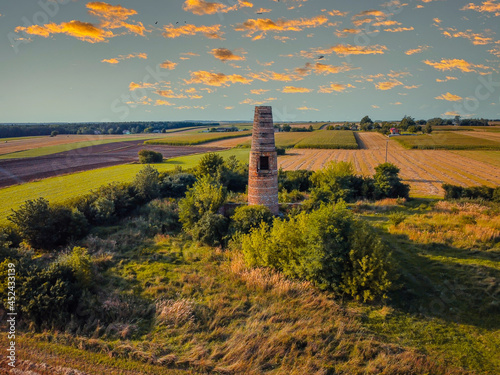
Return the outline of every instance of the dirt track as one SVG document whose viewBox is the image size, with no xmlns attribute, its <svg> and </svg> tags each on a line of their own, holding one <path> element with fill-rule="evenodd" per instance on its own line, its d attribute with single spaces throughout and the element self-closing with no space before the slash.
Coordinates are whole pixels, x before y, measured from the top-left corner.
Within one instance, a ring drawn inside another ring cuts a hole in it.
<svg viewBox="0 0 500 375">
<path fill-rule="evenodd" d="M 10 159 L 0 160 L 0 188 L 8 186 L 59 175 L 109 166 L 129 163 L 138 160 L 138 151 L 145 148 L 162 153 L 165 158 L 169 158 L 198 153 L 221 150 L 221 148 L 211 147 L 193 147 L 177 146 L 155 145 L 144 145 L 142 141 L 127 141 L 93 146 L 45 156 L 30 158 Z"/>
<path fill-rule="evenodd" d="M 441 185 L 445 183 L 464 186 L 478 185 L 485 184 L 491 186 L 500 185 L 500 170 L 493 165 L 446 151 L 436 150 L 406 150 L 394 140 L 389 140 L 388 147 L 388 162 L 393 163 L 400 168 L 402 177 L 406 183 L 410 183 L 412 195 L 430 195 L 443 196 Z M 279 158 L 279 166 L 286 170 L 304 169 L 315 170 L 322 169 L 329 161 L 344 161 L 352 163 L 357 173 L 365 175 L 373 175 L 375 172 L 374 168 L 385 161 L 385 151 L 387 138 L 378 133 L 356 133 L 361 150 L 330 150 L 292 149 L 288 151 L 287 155 Z"/>
</svg>

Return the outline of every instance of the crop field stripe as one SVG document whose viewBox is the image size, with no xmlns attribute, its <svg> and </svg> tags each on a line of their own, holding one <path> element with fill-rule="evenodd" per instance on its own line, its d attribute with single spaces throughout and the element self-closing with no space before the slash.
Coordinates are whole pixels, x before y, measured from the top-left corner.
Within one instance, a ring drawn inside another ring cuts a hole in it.
<svg viewBox="0 0 500 375">
<path fill-rule="evenodd" d="M 408 149 L 423 149 L 462 150 L 482 149 L 491 150 L 500 150 L 500 142 L 490 139 L 486 139 L 462 134 L 458 134 L 454 132 L 436 132 L 431 135 L 405 136 L 400 136 L 392 138 Z"/>
<path fill-rule="evenodd" d="M 116 166 L 103 168 L 48 178 L 38 181 L 12 186 L 6 188 L 0 189 L 0 200 L 3 204 L 0 207 L 0 223 L 5 223 L 8 217 L 11 213 L 11 209 L 16 209 L 27 200 L 34 199 L 41 197 L 48 199 L 52 203 L 61 203 L 73 197 L 85 194 L 102 186 L 114 182 L 131 182 L 139 170 L 145 166 L 141 164 L 127 164 Z M 169 159 L 165 162 L 160 164 L 152 164 L 159 172 L 172 170 L 179 166 L 186 168 L 191 168 L 197 165 L 197 164 L 204 154 L 201 153 L 192 155 Z M 241 162 L 248 163 L 249 150 L 245 149 L 235 149 L 218 152 L 216 152 L 226 158 L 233 155 Z"/>
<path fill-rule="evenodd" d="M 240 132 L 236 134 L 211 133 L 204 133 L 188 134 L 180 136 L 176 136 L 155 140 L 150 140 L 145 142 L 145 144 L 158 145 L 197 145 L 206 143 L 218 140 L 223 140 L 227 139 L 245 137 L 251 134 L 251 132 Z"/>
<path fill-rule="evenodd" d="M 496 168 L 500 168 L 500 151 L 449 151 L 454 154 L 488 164 Z"/>
<path fill-rule="evenodd" d="M 295 144 L 295 148 L 330 149 L 358 149 L 358 144 L 354 136 L 354 131 L 338 130 L 320 130 L 310 133 L 306 138 Z"/>
</svg>

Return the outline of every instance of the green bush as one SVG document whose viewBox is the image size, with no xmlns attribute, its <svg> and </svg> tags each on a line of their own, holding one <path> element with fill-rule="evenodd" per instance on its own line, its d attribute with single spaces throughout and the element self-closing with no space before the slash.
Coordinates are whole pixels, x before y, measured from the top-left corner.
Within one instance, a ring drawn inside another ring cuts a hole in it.
<svg viewBox="0 0 500 375">
<path fill-rule="evenodd" d="M 228 220 L 222 215 L 207 211 L 203 215 L 194 225 L 191 229 L 190 232 L 194 240 L 210 246 L 221 246 L 228 232 Z"/>
<path fill-rule="evenodd" d="M 147 165 L 138 172 L 135 177 L 131 185 L 138 199 L 142 203 L 147 202 L 154 199 L 159 197 L 160 193 L 160 182 L 159 173 L 156 169 L 149 165 Z"/>
<path fill-rule="evenodd" d="M 14 260 L 9 258 L 0 264 L 0 296 L 5 306 L 7 296 L 6 289 L 7 271 L 8 263 L 13 262 L 16 267 L 16 308 L 19 314 L 19 318 L 32 324 L 35 329 L 52 328 L 64 329 L 71 317 L 76 311 L 83 290 L 71 267 L 56 262 L 44 268 L 39 266 L 31 257 L 25 256 Z"/>
<path fill-rule="evenodd" d="M 172 200 L 161 200 L 157 199 L 150 202 L 141 209 L 141 213 L 145 216 L 150 226 L 150 232 L 159 233 L 171 232 L 179 230 L 181 226 L 179 219 L 178 208 L 176 202 Z"/>
<path fill-rule="evenodd" d="M 196 178 L 193 174 L 180 172 L 182 173 L 168 174 L 162 178 L 160 190 L 161 192 L 161 196 L 164 197 L 180 198 L 184 196 L 187 190 L 196 182 Z"/>
<path fill-rule="evenodd" d="M 280 156 L 286 155 L 286 148 L 282 147 L 276 147 L 277 155 Z"/>
<path fill-rule="evenodd" d="M 250 233 L 251 230 L 260 226 L 262 222 L 267 224 L 271 224 L 273 220 L 273 216 L 271 212 L 267 207 L 258 205 L 248 206 L 245 205 L 237 207 L 231 219 L 230 231 L 233 235 L 239 233 L 245 234 Z"/>
<path fill-rule="evenodd" d="M 380 239 L 367 224 L 356 220 L 344 205 L 329 205 L 308 213 L 303 212 L 287 220 L 275 219 L 272 227 L 265 223 L 250 233 L 241 237 L 241 245 L 247 263 L 251 266 L 271 267 L 282 272 L 287 276 L 311 281 L 321 288 L 334 290 L 367 301 L 383 296 L 391 284 L 389 277 L 389 256 Z"/>
<path fill-rule="evenodd" d="M 282 203 L 293 203 L 302 201 L 305 197 L 303 193 L 298 190 L 292 190 L 291 192 L 285 191 L 287 190 L 283 190 L 279 192 L 279 202 Z"/>
<path fill-rule="evenodd" d="M 313 173 L 312 171 L 304 170 L 285 171 L 280 169 L 278 173 L 278 182 L 280 191 L 284 190 L 289 191 L 297 190 L 303 192 L 309 191 L 311 185 L 310 178 Z"/>
<path fill-rule="evenodd" d="M 144 164 L 161 163 L 163 160 L 163 155 L 159 152 L 143 149 L 138 152 L 139 158 L 140 163 Z"/>
<path fill-rule="evenodd" d="M 376 172 L 374 176 L 375 197 L 376 199 L 391 198 L 409 198 L 410 186 L 402 183 L 399 174 L 399 168 L 390 163 L 384 163 L 379 165 L 375 169 Z"/>
<path fill-rule="evenodd" d="M 16 227 L 22 239 L 35 248 L 40 249 L 48 250 L 58 246 L 63 245 L 71 238 L 77 239 L 82 237 L 88 232 L 88 224 L 86 219 L 80 211 L 76 210 L 71 210 L 64 206 L 50 206 L 48 201 L 42 198 L 35 200 L 28 200 L 17 210 L 13 210 L 13 213 L 8 218 Z"/>
<path fill-rule="evenodd" d="M 205 213 L 209 212 L 215 214 L 224 203 L 226 196 L 226 189 L 212 177 L 209 175 L 204 175 L 188 190 L 185 197 L 179 201 L 179 217 L 185 230 L 189 232 Z"/>
<path fill-rule="evenodd" d="M 92 260 L 86 249 L 81 247 L 74 247 L 70 253 L 59 256 L 55 263 L 60 267 L 69 267 L 72 271 L 76 279 L 82 288 L 86 288 L 90 286 L 92 282 Z"/>
<path fill-rule="evenodd" d="M 209 175 L 215 178 L 217 177 L 224 165 L 224 158 L 216 153 L 208 153 L 203 156 L 200 160 L 198 165 L 196 169 L 196 175 L 199 176 Z"/>
</svg>

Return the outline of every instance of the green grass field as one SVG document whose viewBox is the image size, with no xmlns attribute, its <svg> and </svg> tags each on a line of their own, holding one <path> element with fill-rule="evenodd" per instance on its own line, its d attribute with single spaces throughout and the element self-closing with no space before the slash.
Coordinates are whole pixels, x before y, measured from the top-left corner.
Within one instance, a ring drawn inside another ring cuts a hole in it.
<svg viewBox="0 0 500 375">
<path fill-rule="evenodd" d="M 455 150 L 500 150 L 500 143 L 493 140 L 482 139 L 452 132 L 435 132 L 430 135 L 404 136 L 400 136 L 391 138 L 399 142 L 404 147 L 408 149 L 432 149 Z"/>
<path fill-rule="evenodd" d="M 251 135 L 251 131 L 246 131 L 242 132 L 214 133 L 193 133 L 165 138 L 146 141 L 145 144 L 160 145 L 197 145 L 215 141 L 220 140 L 242 137 L 246 136 Z"/>
<path fill-rule="evenodd" d="M 479 131 L 494 132 L 498 132 L 500 131 L 500 127 L 498 126 L 453 126 L 448 125 L 446 126 L 437 126 L 433 127 L 434 131 Z"/>
<path fill-rule="evenodd" d="M 27 200 L 34 199 L 41 197 L 48 199 L 52 203 L 60 203 L 65 201 L 70 198 L 88 193 L 90 191 L 112 182 L 130 182 L 141 168 L 144 166 L 140 164 L 127 164 L 54 177 L 0 189 L 0 200 L 2 204 L 0 208 L 0 223 L 6 223 L 12 209 L 16 209 Z M 197 154 L 177 158 L 169 159 L 165 162 L 160 164 L 152 164 L 159 171 L 169 171 L 179 166 L 185 169 L 191 168 L 197 165 L 203 154 Z M 217 153 L 226 158 L 234 154 L 240 162 L 248 163 L 249 149 L 233 149 L 224 151 Z"/>
<path fill-rule="evenodd" d="M 353 131 L 345 130 L 332 131 L 330 130 L 322 130 L 309 133 L 308 137 L 305 138 L 296 144 L 294 148 L 303 148 L 326 149 L 358 149 L 358 145 L 354 136 Z"/>
</svg>

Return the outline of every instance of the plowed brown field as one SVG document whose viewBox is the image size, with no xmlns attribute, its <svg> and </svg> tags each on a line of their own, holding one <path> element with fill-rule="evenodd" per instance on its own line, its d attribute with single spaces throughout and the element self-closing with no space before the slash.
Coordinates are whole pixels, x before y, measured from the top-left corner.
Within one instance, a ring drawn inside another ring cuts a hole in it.
<svg viewBox="0 0 500 375">
<path fill-rule="evenodd" d="M 389 140 L 388 147 L 388 161 L 398 166 L 403 180 L 411 185 L 411 194 L 415 196 L 443 196 L 441 185 L 447 183 L 464 186 L 479 185 L 483 184 L 491 186 L 500 185 L 500 169 L 491 164 L 479 161 L 447 151 L 435 150 L 406 150 L 393 140 Z M 361 150 L 327 150 L 293 149 L 288 151 L 286 156 L 280 157 L 278 163 L 280 167 L 286 170 L 306 169 L 313 170 L 319 170 L 332 160 L 351 162 L 358 173 L 365 175 L 373 175 L 378 164 L 385 162 L 385 146 L 388 138 L 378 133 L 356 133 Z"/>
</svg>

